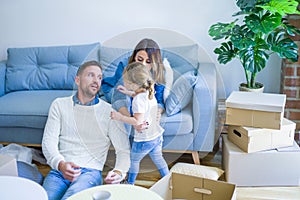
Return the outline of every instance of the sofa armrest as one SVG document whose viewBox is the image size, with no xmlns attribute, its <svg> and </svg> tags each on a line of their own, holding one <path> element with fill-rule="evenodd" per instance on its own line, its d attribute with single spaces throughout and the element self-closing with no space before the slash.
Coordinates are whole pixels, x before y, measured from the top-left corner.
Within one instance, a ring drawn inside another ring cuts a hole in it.
<svg viewBox="0 0 300 200">
<path fill-rule="evenodd" d="M 5 93 L 5 82 L 6 66 L 6 61 L 1 61 L 0 64 L 0 97 L 4 95 Z"/>
<path fill-rule="evenodd" d="M 194 134 L 194 143 L 193 149 L 196 151 L 206 152 L 210 152 L 213 150 L 215 138 L 215 127 L 217 107 L 217 77 L 216 68 L 213 63 L 200 63 L 198 71 L 198 78 L 197 83 L 194 88 L 193 99 L 193 118 L 194 124 L 193 122 L 194 128 L 193 126 Z"/>
</svg>

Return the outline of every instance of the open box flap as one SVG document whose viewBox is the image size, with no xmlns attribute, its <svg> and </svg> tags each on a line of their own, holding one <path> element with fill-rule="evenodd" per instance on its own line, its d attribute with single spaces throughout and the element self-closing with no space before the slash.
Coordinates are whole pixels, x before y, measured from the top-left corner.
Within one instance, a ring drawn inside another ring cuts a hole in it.
<svg viewBox="0 0 300 200">
<path fill-rule="evenodd" d="M 235 185 L 229 183 L 202 178 L 187 175 L 179 174 L 173 172 L 163 178 L 151 187 L 150 189 L 155 192 L 159 194 L 163 199 L 168 200 L 176 199 L 197 200 L 220 200 L 218 199 L 227 200 L 232 200 L 236 199 L 235 189 Z"/>
</svg>

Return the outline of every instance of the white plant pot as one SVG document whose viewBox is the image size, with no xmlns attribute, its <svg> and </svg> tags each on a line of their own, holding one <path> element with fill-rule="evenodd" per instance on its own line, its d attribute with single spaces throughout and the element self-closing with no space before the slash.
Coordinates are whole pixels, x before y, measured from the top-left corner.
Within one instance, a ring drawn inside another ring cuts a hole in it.
<svg viewBox="0 0 300 200">
<path fill-rule="evenodd" d="M 264 87 L 264 85 L 260 83 L 257 82 L 256 84 L 257 88 L 247 88 L 245 83 L 241 83 L 239 87 L 239 91 L 254 92 L 256 92 L 263 93 Z"/>
</svg>

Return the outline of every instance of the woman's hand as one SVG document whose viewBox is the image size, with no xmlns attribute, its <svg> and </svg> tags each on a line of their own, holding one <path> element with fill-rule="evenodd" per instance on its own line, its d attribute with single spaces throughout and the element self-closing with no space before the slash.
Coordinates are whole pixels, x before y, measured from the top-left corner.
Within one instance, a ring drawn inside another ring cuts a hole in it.
<svg viewBox="0 0 300 200">
<path fill-rule="evenodd" d="M 111 111 L 111 116 L 110 114 L 111 119 L 115 120 L 119 120 L 120 121 L 123 115 L 119 112 L 113 111 Z"/>
<path fill-rule="evenodd" d="M 156 119 L 158 123 L 160 122 L 161 116 L 164 111 L 164 109 L 160 108 L 158 108 L 157 117 Z"/>
<path fill-rule="evenodd" d="M 129 96 L 134 96 L 136 93 L 134 91 L 128 90 L 125 86 L 121 85 L 118 85 L 117 88 L 117 90 L 124 94 L 125 94 Z"/>
</svg>

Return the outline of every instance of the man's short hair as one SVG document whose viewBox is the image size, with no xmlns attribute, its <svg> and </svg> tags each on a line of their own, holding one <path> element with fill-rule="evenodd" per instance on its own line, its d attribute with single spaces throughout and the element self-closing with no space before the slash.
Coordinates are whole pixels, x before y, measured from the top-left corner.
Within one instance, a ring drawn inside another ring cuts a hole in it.
<svg viewBox="0 0 300 200">
<path fill-rule="evenodd" d="M 90 66 L 98 66 L 102 71 L 102 67 L 99 62 L 98 62 L 94 60 L 90 61 L 88 61 L 82 64 L 78 69 L 76 76 L 80 75 L 85 69 L 86 68 Z"/>
</svg>

